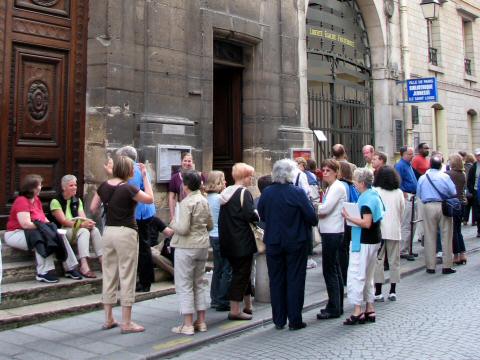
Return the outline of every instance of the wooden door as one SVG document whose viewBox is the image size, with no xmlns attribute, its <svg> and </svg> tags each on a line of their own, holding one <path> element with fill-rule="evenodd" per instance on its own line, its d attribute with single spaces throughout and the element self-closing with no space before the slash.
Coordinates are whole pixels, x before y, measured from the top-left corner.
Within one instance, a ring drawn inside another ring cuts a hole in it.
<svg viewBox="0 0 480 360">
<path fill-rule="evenodd" d="M 213 170 L 219 170 L 224 171 L 228 185 L 234 184 L 231 174 L 232 166 L 237 162 L 242 161 L 242 68 L 239 68 L 216 65 L 214 72 L 213 110 Z"/>
<path fill-rule="evenodd" d="M 86 47 L 88 12 L 88 0 L 0 0 L 0 62 L 1 140 L 0 144 L 1 150 L 0 165 L 2 172 L 0 179 L 0 228 L 4 227 L 12 203 L 18 191 L 21 180 L 25 175 L 32 173 L 41 175 L 44 179 L 41 197 L 45 204 L 49 201 L 55 192 L 63 175 L 69 173 L 76 175 L 79 181 L 79 189 L 83 188 L 83 170 L 86 64 Z"/>
</svg>

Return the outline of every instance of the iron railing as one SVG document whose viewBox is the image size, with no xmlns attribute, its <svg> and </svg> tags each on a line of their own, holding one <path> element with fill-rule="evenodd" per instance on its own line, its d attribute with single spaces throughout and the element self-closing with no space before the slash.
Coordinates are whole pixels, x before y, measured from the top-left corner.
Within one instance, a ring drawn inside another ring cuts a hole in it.
<svg viewBox="0 0 480 360">
<path fill-rule="evenodd" d="M 472 75 L 472 60 L 467 58 L 465 58 L 464 61 L 465 69 L 465 73 L 468 75 Z"/>
<path fill-rule="evenodd" d="M 429 63 L 435 66 L 438 66 L 438 49 L 431 47 L 429 47 Z"/>
<path fill-rule="evenodd" d="M 317 93 L 313 91 L 309 91 L 309 125 L 312 130 L 322 130 L 327 140 L 322 142 L 315 140 L 316 146 L 317 161 L 320 161 L 331 156 L 330 154 L 332 145 L 339 143 L 343 144 L 347 150 L 349 161 L 363 167 L 364 163 L 362 152 L 362 147 L 367 144 L 374 144 L 373 109 L 369 103 L 370 97 L 367 97 L 367 103 L 354 100 L 343 100 L 333 99 L 327 95 Z"/>
</svg>

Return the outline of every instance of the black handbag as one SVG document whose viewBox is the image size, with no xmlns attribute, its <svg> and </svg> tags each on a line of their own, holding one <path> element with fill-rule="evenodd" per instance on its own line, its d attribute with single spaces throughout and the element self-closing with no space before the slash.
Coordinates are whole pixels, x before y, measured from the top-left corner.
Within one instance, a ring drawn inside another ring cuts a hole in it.
<svg viewBox="0 0 480 360">
<path fill-rule="evenodd" d="M 437 193 L 439 194 L 442 199 L 442 212 L 444 216 L 449 217 L 455 217 L 462 216 L 463 214 L 462 209 L 462 205 L 460 201 L 456 196 L 451 198 L 448 198 L 444 197 L 442 193 L 437 189 L 428 175 L 427 173 L 426 176 L 428 180 Z"/>
</svg>

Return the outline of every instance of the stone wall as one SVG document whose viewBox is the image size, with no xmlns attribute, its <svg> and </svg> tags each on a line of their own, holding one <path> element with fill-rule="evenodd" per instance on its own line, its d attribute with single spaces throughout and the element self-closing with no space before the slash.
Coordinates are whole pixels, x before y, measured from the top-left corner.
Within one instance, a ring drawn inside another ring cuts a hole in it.
<svg viewBox="0 0 480 360">
<path fill-rule="evenodd" d="M 89 22 L 86 157 L 85 166 L 87 199 L 92 194 L 97 183 L 105 179 L 103 168 L 106 153 L 126 144 L 140 148 L 155 170 L 157 144 L 192 146 L 197 169 L 208 172 L 212 166 L 213 64 L 213 42 L 215 38 L 233 41 L 244 46 L 245 66 L 243 74 L 243 160 L 253 165 L 259 174 L 268 174 L 274 161 L 288 155 L 290 147 L 312 147 L 312 135 L 302 126 L 299 87 L 299 60 L 298 56 L 299 12 L 305 12 L 304 0 L 97 0 L 91 2 Z M 155 188 L 159 215 L 166 216 L 166 184 L 159 184 Z"/>
</svg>

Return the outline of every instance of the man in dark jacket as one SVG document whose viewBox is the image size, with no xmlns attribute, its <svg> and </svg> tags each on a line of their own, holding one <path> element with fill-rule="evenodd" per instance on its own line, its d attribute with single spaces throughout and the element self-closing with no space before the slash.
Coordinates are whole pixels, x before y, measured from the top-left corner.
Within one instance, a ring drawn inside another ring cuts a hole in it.
<svg viewBox="0 0 480 360">
<path fill-rule="evenodd" d="M 480 148 L 476 148 L 474 151 L 476 162 L 472 166 L 469 171 L 467 175 L 467 189 L 469 193 L 473 195 L 473 205 L 474 209 L 473 214 L 477 217 L 473 220 L 477 223 L 477 237 L 480 237 L 480 224 L 479 220 L 480 216 L 480 200 L 477 193 L 478 191 L 478 182 L 480 174 Z"/>
</svg>

